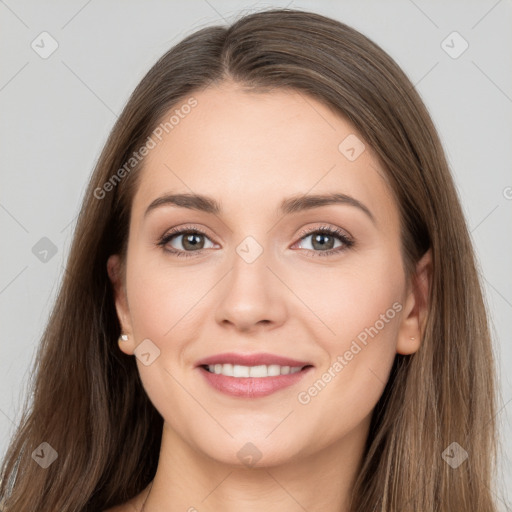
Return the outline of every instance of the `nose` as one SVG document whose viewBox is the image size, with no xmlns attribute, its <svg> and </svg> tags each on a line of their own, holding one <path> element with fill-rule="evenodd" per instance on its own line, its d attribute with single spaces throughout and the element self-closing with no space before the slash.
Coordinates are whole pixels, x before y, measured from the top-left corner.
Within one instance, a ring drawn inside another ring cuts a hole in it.
<svg viewBox="0 0 512 512">
<path fill-rule="evenodd" d="M 283 324 L 287 316 L 286 297 L 286 289 L 282 282 L 277 278 L 275 270 L 269 268 L 270 258 L 264 250 L 254 261 L 244 258 L 244 254 L 240 251 L 241 257 L 237 252 L 233 258 L 233 265 L 231 270 L 222 282 L 215 311 L 215 319 L 220 325 L 244 332 L 250 332 L 262 329 L 273 329 Z"/>
</svg>

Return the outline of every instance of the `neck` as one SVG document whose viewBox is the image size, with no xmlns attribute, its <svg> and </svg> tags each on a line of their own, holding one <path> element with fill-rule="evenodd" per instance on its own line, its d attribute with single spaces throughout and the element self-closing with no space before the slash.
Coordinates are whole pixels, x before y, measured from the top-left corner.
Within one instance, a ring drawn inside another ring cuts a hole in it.
<svg viewBox="0 0 512 512">
<path fill-rule="evenodd" d="M 365 426 L 358 425 L 358 430 L 350 433 L 334 445 L 327 446 L 319 452 L 303 457 L 296 456 L 287 462 L 264 467 L 246 467 L 239 464 L 224 464 L 194 449 L 175 433 L 168 424 L 164 424 L 158 468 L 144 507 L 144 512 L 152 512 L 157 510 L 199 512 L 233 512 L 241 510 L 252 512 L 264 510 L 268 512 L 287 511 L 297 511 L 348 512 L 351 492 L 361 461 L 367 436 L 369 420 Z"/>
</svg>

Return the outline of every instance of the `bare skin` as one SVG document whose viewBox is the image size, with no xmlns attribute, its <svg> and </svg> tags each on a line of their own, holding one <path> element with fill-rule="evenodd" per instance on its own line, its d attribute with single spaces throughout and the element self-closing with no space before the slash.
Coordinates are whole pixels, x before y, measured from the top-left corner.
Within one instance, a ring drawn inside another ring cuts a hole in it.
<svg viewBox="0 0 512 512">
<path fill-rule="evenodd" d="M 351 490 L 360 466 L 372 412 L 385 387 L 395 354 L 411 354 L 419 349 L 426 308 L 430 253 L 417 264 L 418 286 L 405 275 L 401 255 L 399 213 L 383 171 L 368 145 L 353 162 L 337 147 L 350 134 L 360 137 L 349 122 L 311 97 L 292 91 L 278 90 L 268 93 L 245 92 L 236 84 L 229 82 L 194 95 L 199 104 L 147 155 L 140 183 L 133 201 L 125 276 L 117 254 L 110 257 L 107 268 L 115 289 L 117 314 L 128 341 L 120 342 L 120 349 L 129 356 L 147 338 L 161 353 L 149 366 L 136 359 L 145 391 L 164 419 L 161 454 L 153 486 L 111 512 L 127 512 L 144 511 L 272 511 L 347 512 Z M 242 354 L 266 353 L 307 361 L 311 366 L 298 383 L 259 398 L 232 396 L 211 387 L 197 363 L 200 359 L 226 352 Z M 167 204 L 145 211 L 156 198 L 169 194 L 204 194 L 218 201 L 222 211 L 215 214 Z M 362 203 L 329 204 L 286 214 L 278 210 L 282 201 L 291 196 L 302 197 L 337 192 Z M 177 234 L 160 246 L 157 241 L 175 227 L 205 231 L 194 239 L 203 249 L 197 250 L 188 242 L 191 234 Z M 236 249 L 249 235 L 257 244 L 240 246 L 254 256 L 259 246 L 264 251 L 249 264 Z M 334 234 L 322 239 L 319 227 L 335 228 L 353 242 L 353 246 Z M 239 450 L 255 447 L 255 466 L 243 461 Z M 360 341 L 372 326 L 377 332 L 364 344 Z M 309 392 L 319 380 L 326 386 Z M 172 250 L 192 256 L 179 258 Z"/>
</svg>

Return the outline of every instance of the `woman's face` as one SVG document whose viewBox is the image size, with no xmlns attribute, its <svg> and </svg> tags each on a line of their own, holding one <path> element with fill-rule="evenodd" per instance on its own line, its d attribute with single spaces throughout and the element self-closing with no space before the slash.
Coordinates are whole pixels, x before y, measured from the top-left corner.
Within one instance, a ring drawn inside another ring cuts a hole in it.
<svg viewBox="0 0 512 512">
<path fill-rule="evenodd" d="M 193 95 L 197 106 L 180 110 L 179 118 L 145 158 L 140 184 L 133 200 L 124 282 L 116 277 L 120 258 L 111 256 L 108 268 L 116 289 L 116 305 L 123 330 L 130 338 L 120 344 L 124 353 L 135 354 L 143 385 L 173 438 L 216 460 L 236 464 L 256 462 L 270 465 L 318 453 L 326 447 L 339 447 L 367 435 L 370 415 L 383 391 L 396 353 L 408 354 L 418 350 L 418 323 L 414 296 L 405 277 L 401 255 L 398 209 L 377 160 L 350 123 L 310 96 L 281 89 L 268 93 L 243 92 L 236 84 L 228 83 Z"/>
</svg>

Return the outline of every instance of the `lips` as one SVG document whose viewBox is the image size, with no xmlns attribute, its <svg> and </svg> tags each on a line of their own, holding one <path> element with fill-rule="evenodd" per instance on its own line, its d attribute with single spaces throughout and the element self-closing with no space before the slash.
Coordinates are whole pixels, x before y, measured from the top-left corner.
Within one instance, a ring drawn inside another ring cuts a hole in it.
<svg viewBox="0 0 512 512">
<path fill-rule="evenodd" d="M 245 354 L 225 353 L 206 358 L 198 361 L 197 368 L 209 384 L 218 391 L 231 396 L 249 398 L 263 397 L 290 386 L 298 382 L 313 366 L 308 362 L 270 354 Z"/>
</svg>

